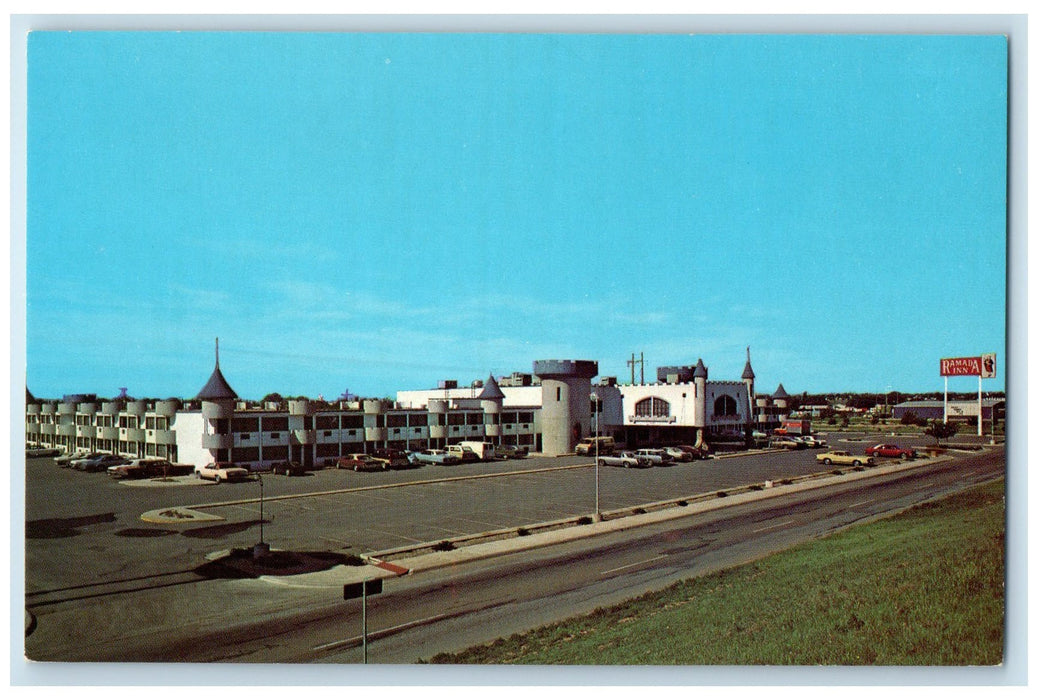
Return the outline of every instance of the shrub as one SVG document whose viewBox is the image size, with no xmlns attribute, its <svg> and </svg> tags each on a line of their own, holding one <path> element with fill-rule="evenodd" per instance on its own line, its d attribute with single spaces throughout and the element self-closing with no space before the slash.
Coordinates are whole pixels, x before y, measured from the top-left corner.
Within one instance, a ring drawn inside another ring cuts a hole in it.
<svg viewBox="0 0 1038 700">
<path fill-rule="evenodd" d="M 727 497 L 727 493 L 723 491 L 719 491 L 716 495 L 718 498 L 722 498 Z"/>
<path fill-rule="evenodd" d="M 592 518 L 588 516 L 581 516 L 575 521 L 579 525 L 587 525 L 593 522 Z"/>
<path fill-rule="evenodd" d="M 437 543 L 432 547 L 433 551 L 442 552 L 451 551 L 456 549 L 455 545 L 449 541 L 444 540 Z"/>
<path fill-rule="evenodd" d="M 516 530 L 516 535 L 521 537 L 525 536 L 529 536 L 530 532 L 527 528 L 521 527 Z"/>
</svg>

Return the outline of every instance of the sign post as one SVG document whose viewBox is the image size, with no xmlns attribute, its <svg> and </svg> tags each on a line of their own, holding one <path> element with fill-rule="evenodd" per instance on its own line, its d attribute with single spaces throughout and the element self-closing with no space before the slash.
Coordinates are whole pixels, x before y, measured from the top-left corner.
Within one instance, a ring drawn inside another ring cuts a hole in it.
<svg viewBox="0 0 1038 700">
<path fill-rule="evenodd" d="M 351 584 L 345 584 L 343 588 L 343 597 L 345 601 L 359 597 L 362 599 L 362 645 L 363 663 L 367 664 L 367 628 L 366 599 L 368 595 L 375 595 L 382 592 L 383 584 L 382 579 L 371 579 L 360 582 Z"/>
<path fill-rule="evenodd" d="M 970 357 L 944 358 L 940 359 L 940 373 L 945 379 L 944 406 L 944 422 L 947 422 L 948 382 L 947 377 L 952 376 L 978 376 L 978 400 L 977 435 L 982 436 L 983 413 L 982 396 L 982 378 L 992 378 L 996 376 L 996 353 L 987 353 L 979 356 Z M 994 421 L 992 421 L 992 438 L 994 429 Z"/>
</svg>

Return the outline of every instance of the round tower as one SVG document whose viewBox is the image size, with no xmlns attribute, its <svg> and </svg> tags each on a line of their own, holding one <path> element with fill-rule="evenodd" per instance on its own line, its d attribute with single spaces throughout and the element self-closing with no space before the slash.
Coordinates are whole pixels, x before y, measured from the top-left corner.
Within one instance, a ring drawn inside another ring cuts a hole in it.
<svg viewBox="0 0 1038 700">
<path fill-rule="evenodd" d="M 755 399 L 754 386 L 755 374 L 753 371 L 750 360 L 750 347 L 746 348 L 747 358 L 745 367 L 741 376 L 747 390 L 747 422 L 751 429 L 755 424 Z"/>
<path fill-rule="evenodd" d="M 222 374 L 219 365 L 218 338 L 217 340 L 215 368 L 209 379 L 196 398 L 201 401 L 202 414 L 206 421 L 205 431 L 202 437 L 202 447 L 210 452 L 214 462 L 232 461 L 233 438 L 231 425 L 237 394 L 230 386 Z"/>
<path fill-rule="evenodd" d="M 787 418 L 789 412 L 788 405 L 788 400 L 789 396 L 781 383 L 780 383 L 772 398 L 774 402 L 775 411 L 781 419 Z"/>
<path fill-rule="evenodd" d="M 579 440 L 589 431 L 591 422 L 590 381 L 598 372 L 597 362 L 586 360 L 541 360 L 533 362 L 533 373 L 541 379 L 542 393 L 541 420 L 542 452 L 549 456 L 571 453 Z"/>
<path fill-rule="evenodd" d="M 694 408 L 694 417 L 693 424 L 697 429 L 696 447 L 705 447 L 705 436 L 707 420 L 706 382 L 708 378 L 708 370 L 700 357 L 693 372 L 693 380 L 695 389 Z"/>
<path fill-rule="evenodd" d="M 482 390 L 479 397 L 484 415 L 484 425 L 485 437 L 495 444 L 500 444 L 501 430 L 500 414 L 505 396 L 491 373 Z"/>
</svg>

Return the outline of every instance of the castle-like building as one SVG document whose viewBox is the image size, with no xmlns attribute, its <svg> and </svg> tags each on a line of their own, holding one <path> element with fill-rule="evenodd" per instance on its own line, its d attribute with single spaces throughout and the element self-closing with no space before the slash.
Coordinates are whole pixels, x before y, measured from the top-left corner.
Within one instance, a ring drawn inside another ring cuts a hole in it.
<svg viewBox="0 0 1038 700">
<path fill-rule="evenodd" d="M 436 389 L 399 391 L 395 400 L 365 399 L 328 402 L 303 398 L 264 403 L 241 400 L 221 371 L 217 346 L 215 367 L 207 382 L 192 400 L 141 401 L 123 397 L 104 401 L 90 395 L 67 395 L 60 400 L 38 400 L 26 389 L 26 444 L 72 451 L 79 449 L 140 457 L 158 457 L 198 466 L 217 461 L 238 463 L 259 470 L 279 461 L 293 460 L 312 468 L 331 464 L 341 455 L 383 448 L 420 449 L 471 440 L 517 445 L 548 456 L 570 453 L 581 438 L 594 434 L 610 435 L 630 447 L 659 444 L 696 444 L 743 440 L 750 431 L 776 427 L 788 413 L 786 393 L 781 384 L 772 396 L 757 395 L 749 354 L 740 381 L 712 381 L 701 358 L 695 366 L 659 367 L 656 383 L 618 384 L 613 376 L 598 379 L 598 363 L 590 360 L 537 360 L 529 372 L 459 387 L 455 381 L 443 381 Z"/>
</svg>

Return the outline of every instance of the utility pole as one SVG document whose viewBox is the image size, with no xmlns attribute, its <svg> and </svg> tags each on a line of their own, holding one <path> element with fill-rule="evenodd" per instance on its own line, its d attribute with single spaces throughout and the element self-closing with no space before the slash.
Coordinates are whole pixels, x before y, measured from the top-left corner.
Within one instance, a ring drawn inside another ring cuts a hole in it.
<svg viewBox="0 0 1038 700">
<path fill-rule="evenodd" d="M 640 359 L 636 359 L 635 355 L 632 351 L 632 355 L 630 360 L 626 362 L 631 368 L 631 384 L 635 385 L 635 366 L 640 364 L 640 372 L 641 384 L 645 384 L 644 375 L 644 352 L 640 353 Z"/>
</svg>

